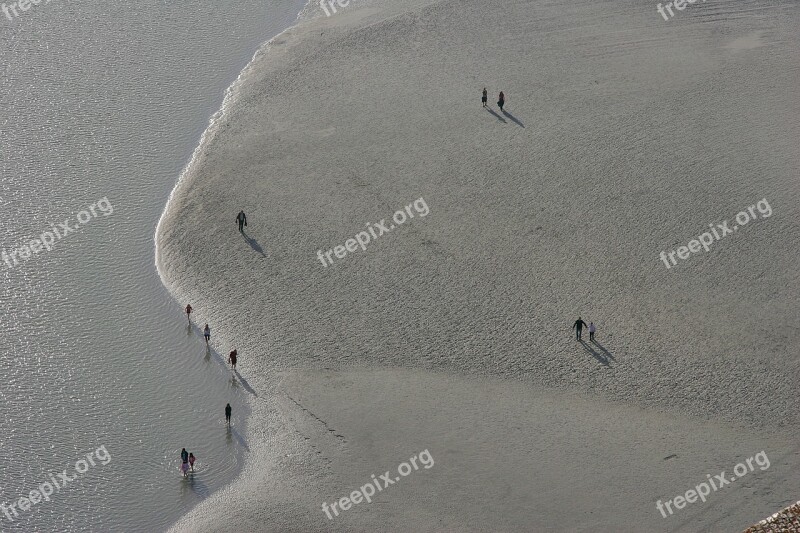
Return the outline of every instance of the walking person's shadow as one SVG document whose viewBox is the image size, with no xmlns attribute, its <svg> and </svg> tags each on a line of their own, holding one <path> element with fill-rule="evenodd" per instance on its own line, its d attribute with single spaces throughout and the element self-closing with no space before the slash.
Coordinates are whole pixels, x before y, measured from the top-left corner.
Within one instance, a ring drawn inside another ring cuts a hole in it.
<svg viewBox="0 0 800 533">
<path fill-rule="evenodd" d="M 252 394 L 257 397 L 258 397 L 257 393 L 241 375 L 238 370 L 233 370 L 234 375 L 233 379 L 234 383 L 238 377 L 239 382 L 248 393 Z"/>
<path fill-rule="evenodd" d="M 226 436 L 226 440 L 229 445 L 232 443 L 232 437 L 236 436 L 235 437 L 239 445 L 243 447 L 245 450 L 250 451 L 250 449 L 245 440 L 234 428 L 233 430 L 230 424 L 227 427 Z"/>
<path fill-rule="evenodd" d="M 241 233 L 243 237 L 252 249 L 258 253 L 263 257 L 267 257 L 266 256 L 262 248 L 255 239 L 250 237 L 243 231 Z"/>
<path fill-rule="evenodd" d="M 596 351 L 585 341 L 582 338 L 579 342 L 585 350 L 593 356 L 598 362 L 607 367 L 611 366 L 610 365 L 608 359 L 605 355 L 601 355 Z"/>
<path fill-rule="evenodd" d="M 603 352 L 603 356 L 608 359 L 610 359 L 616 361 L 616 360 L 612 354 L 607 350 L 595 339 L 595 340 L 590 341 L 598 348 Z"/>
<path fill-rule="evenodd" d="M 507 122 L 504 118 L 499 115 L 493 110 L 489 107 L 487 106 L 485 109 L 500 121 L 504 123 L 508 123 Z"/>
<path fill-rule="evenodd" d="M 509 112 L 505 110 L 502 110 L 503 114 L 510 119 L 516 124 L 523 128 L 525 128 L 524 124 L 515 117 Z"/>
</svg>

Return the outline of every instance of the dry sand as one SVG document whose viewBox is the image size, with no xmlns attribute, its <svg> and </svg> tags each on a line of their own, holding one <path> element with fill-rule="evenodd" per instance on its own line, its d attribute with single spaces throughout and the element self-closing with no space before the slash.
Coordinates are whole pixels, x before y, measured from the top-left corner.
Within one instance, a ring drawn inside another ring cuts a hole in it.
<svg viewBox="0 0 800 533">
<path fill-rule="evenodd" d="M 215 327 L 218 350 L 239 348 L 242 385 L 253 394 L 253 422 L 246 441 L 252 454 L 242 478 L 198 508 L 175 528 L 196 531 L 367 531 L 737 531 L 797 501 L 800 482 L 798 295 L 798 83 L 800 76 L 797 6 L 787 2 L 698 2 L 665 23 L 651 5 L 629 2 L 420 1 L 352 4 L 332 17 L 307 20 L 277 37 L 249 68 L 178 186 L 158 229 L 159 268 L 170 288 Z M 426 448 L 436 466 L 408 475 L 371 504 L 360 504 L 329 521 L 320 504 L 339 498 Z M 654 502 L 674 497 L 763 450 L 772 464 L 663 519 Z M 773 215 L 753 222 L 668 270 L 658 258 L 764 198 Z M 431 209 L 326 268 L 316 257 L 421 197 Z M 569 329 L 578 314 L 598 324 L 598 345 L 576 343 Z M 248 214 L 247 240 L 237 233 L 233 219 L 240 208 Z M 506 115 L 493 104 L 500 89 L 507 93 Z M 491 111 L 480 108 L 482 87 L 489 87 Z"/>
</svg>

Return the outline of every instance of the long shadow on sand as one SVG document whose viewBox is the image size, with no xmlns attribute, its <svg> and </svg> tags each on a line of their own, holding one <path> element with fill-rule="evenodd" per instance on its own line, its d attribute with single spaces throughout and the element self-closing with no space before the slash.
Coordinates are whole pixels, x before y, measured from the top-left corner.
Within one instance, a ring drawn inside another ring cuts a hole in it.
<svg viewBox="0 0 800 533">
<path fill-rule="evenodd" d="M 508 123 L 507 122 L 504 118 L 499 115 L 489 107 L 484 108 L 500 121 L 504 123 Z"/>
<path fill-rule="evenodd" d="M 227 369 L 227 363 L 223 357 L 216 351 L 211 349 L 210 345 L 206 345 L 205 360 L 206 362 L 210 362 L 212 358 L 225 369 Z"/>
<path fill-rule="evenodd" d="M 605 366 L 610 366 L 608 358 L 604 355 L 602 355 L 596 351 L 587 343 L 583 340 L 580 340 L 579 342 L 585 350 L 593 356 L 597 361 Z"/>
<path fill-rule="evenodd" d="M 244 389 L 249 393 L 257 397 L 258 397 L 256 392 L 243 377 L 239 374 L 238 370 L 233 370 L 234 374 L 235 374 L 232 378 L 232 386 L 238 386 L 240 383 Z M 237 376 L 238 378 L 238 383 L 237 380 Z"/>
<path fill-rule="evenodd" d="M 616 361 L 616 360 L 613 355 L 598 342 L 596 340 L 592 340 L 594 341 L 591 341 L 594 345 L 596 347 L 601 351 L 603 356 L 614 361 Z"/>
<path fill-rule="evenodd" d="M 242 236 L 252 249 L 258 253 L 263 257 L 266 257 L 265 253 L 257 241 L 253 238 L 249 237 L 246 233 L 242 232 Z"/>
<path fill-rule="evenodd" d="M 232 428 L 228 424 L 226 434 L 226 439 L 229 444 L 232 442 L 234 436 L 238 443 L 238 444 L 244 448 L 245 450 L 250 451 L 249 447 L 243 437 L 239 433 L 239 432 Z"/>
<path fill-rule="evenodd" d="M 516 124 L 523 128 L 525 128 L 524 124 L 511 114 L 510 112 L 503 110 L 503 114 L 510 119 Z"/>
<path fill-rule="evenodd" d="M 192 322 L 191 322 L 187 324 L 187 326 L 186 333 L 187 331 L 187 336 L 191 336 L 193 333 L 195 334 L 202 339 L 203 339 L 203 331 L 199 326 Z"/>
</svg>

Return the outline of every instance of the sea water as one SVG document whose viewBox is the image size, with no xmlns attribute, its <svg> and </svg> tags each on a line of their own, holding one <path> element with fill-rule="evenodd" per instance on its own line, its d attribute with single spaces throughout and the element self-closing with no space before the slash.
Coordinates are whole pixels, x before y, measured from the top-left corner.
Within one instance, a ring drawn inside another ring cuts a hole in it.
<svg viewBox="0 0 800 533">
<path fill-rule="evenodd" d="M 304 2 L 295 0 L 248 0 L 213 2 L 135 2 L 65 1 L 15 4 L 10 17 L 0 10 L 1 89 L 0 94 L 0 205 L 3 211 L 0 235 L 1 310 L 0 367 L 0 531 L 162 531 L 202 499 L 236 477 L 247 448 L 245 395 L 250 394 L 245 376 L 237 376 L 224 364 L 231 347 L 217 342 L 213 323 L 210 349 L 201 337 L 204 315 L 199 309 L 190 326 L 181 308 L 188 302 L 176 302 L 163 286 L 154 266 L 154 231 L 169 194 L 228 88 L 262 42 L 291 25 Z M 196 473 L 185 480 L 179 471 L 181 447 L 197 455 Z M 233 426 L 224 425 L 224 404 L 233 405 Z"/>
</svg>

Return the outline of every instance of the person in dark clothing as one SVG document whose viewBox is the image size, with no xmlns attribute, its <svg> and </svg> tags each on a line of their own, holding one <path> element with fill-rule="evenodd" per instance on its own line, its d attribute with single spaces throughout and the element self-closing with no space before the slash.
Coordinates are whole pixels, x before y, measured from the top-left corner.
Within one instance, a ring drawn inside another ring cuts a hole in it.
<svg viewBox="0 0 800 533">
<path fill-rule="evenodd" d="M 230 424 L 232 409 L 229 403 L 227 403 L 225 409 L 225 414 L 226 424 Z"/>
<path fill-rule="evenodd" d="M 501 91 L 499 95 L 499 98 L 497 104 L 501 110 L 502 112 L 505 101 L 504 93 Z"/>
<path fill-rule="evenodd" d="M 578 317 L 573 326 L 573 329 L 577 330 L 576 331 L 576 340 L 581 340 L 581 335 L 583 326 L 587 326 L 587 324 L 583 321 L 582 321 L 581 317 Z"/>
<path fill-rule="evenodd" d="M 185 311 L 187 315 L 187 319 L 190 323 L 190 315 L 193 309 L 190 304 L 187 304 Z"/>
<path fill-rule="evenodd" d="M 240 232 L 243 232 L 243 227 L 247 227 L 247 221 L 246 216 L 243 211 L 240 211 L 236 218 L 236 220 L 238 223 Z"/>
<path fill-rule="evenodd" d="M 483 107 L 487 107 L 487 101 L 488 99 L 487 90 L 488 89 L 484 88 L 482 94 L 482 99 L 481 99 Z"/>
<path fill-rule="evenodd" d="M 185 448 L 182 448 L 181 455 L 180 453 L 181 457 L 182 463 L 188 463 L 189 455 Z"/>
<path fill-rule="evenodd" d="M 209 326 L 210 325 L 206 324 L 205 325 L 203 333 L 207 345 L 208 345 L 210 338 L 211 331 Z"/>
<path fill-rule="evenodd" d="M 238 353 L 236 349 L 232 350 L 229 355 L 229 360 L 232 366 L 232 369 L 235 370 L 236 368 L 237 361 L 237 357 Z"/>
</svg>

